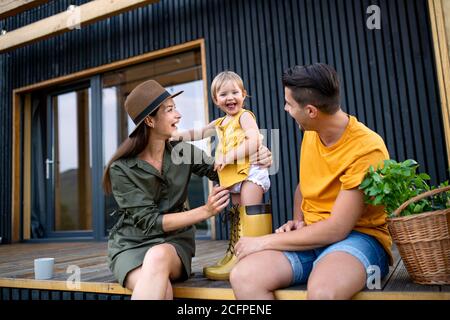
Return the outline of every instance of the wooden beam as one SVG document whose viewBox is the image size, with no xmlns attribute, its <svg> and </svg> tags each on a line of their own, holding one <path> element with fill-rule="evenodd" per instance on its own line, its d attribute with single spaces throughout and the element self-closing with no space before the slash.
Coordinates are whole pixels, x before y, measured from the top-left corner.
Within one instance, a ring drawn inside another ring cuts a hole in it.
<svg viewBox="0 0 450 320">
<path fill-rule="evenodd" d="M 209 82 L 207 78 L 207 69 L 206 48 L 203 40 L 200 45 L 202 73 L 204 101 L 205 118 L 204 120 L 206 124 L 210 122 L 209 112 L 208 87 Z M 215 217 L 211 217 L 209 220 L 211 239 L 213 240 L 217 240 L 217 233 L 215 221 Z M 207 187 L 208 185 L 208 194 L 212 193 L 213 186 L 213 182 L 208 179 Z M 211 139 L 208 139 L 207 148 L 208 154 L 211 154 L 212 147 L 211 144 Z"/>
<path fill-rule="evenodd" d="M 23 130 L 23 139 L 24 143 L 23 154 L 23 232 L 23 240 L 29 240 L 31 237 L 31 157 L 32 148 L 31 145 L 31 134 L 32 107 L 31 94 L 25 94 L 24 114 L 23 121 L 24 121 Z"/>
<path fill-rule="evenodd" d="M 7 51 L 44 39 L 69 31 L 83 27 L 101 20 L 140 7 L 142 7 L 159 1 L 157 0 L 95 0 L 79 6 L 76 6 L 71 9 L 12 31 L 8 32 L 0 37 L 0 53 Z"/>
<path fill-rule="evenodd" d="M 178 45 L 150 52 L 137 56 L 103 65 L 101 66 L 88 69 L 71 74 L 47 80 L 19 88 L 13 90 L 15 94 L 23 94 L 47 88 L 54 86 L 66 84 L 80 79 L 84 79 L 95 75 L 104 73 L 137 64 L 182 52 L 197 48 L 204 45 L 204 39 L 198 39 Z"/>
<path fill-rule="evenodd" d="M 448 15 L 450 15 L 450 6 L 444 4 L 444 0 L 430 0 L 428 1 L 434 48 L 437 76 L 438 80 L 442 115 L 445 136 L 448 165 L 450 168 L 450 55 L 448 45 L 450 38 L 450 34 L 447 34 L 447 30 L 450 30 L 450 20 Z"/>
<path fill-rule="evenodd" d="M 25 11 L 39 6 L 49 1 L 50 0 L 0 0 L 0 20 L 8 17 L 13 16 Z"/>
</svg>

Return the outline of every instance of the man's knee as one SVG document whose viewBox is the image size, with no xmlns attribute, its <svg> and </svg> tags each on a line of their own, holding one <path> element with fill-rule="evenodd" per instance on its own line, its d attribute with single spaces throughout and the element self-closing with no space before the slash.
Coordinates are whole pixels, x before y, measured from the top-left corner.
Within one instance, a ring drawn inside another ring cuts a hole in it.
<svg viewBox="0 0 450 320">
<path fill-rule="evenodd" d="M 230 282 L 233 288 L 240 287 L 247 285 L 251 283 L 252 275 L 251 276 L 252 271 L 248 263 L 242 261 L 235 265 L 235 266 L 232 270 L 230 276 Z M 254 274 L 254 269 L 253 272 Z"/>
<path fill-rule="evenodd" d="M 307 299 L 310 300 L 336 300 L 340 299 L 338 292 L 338 291 L 331 287 L 324 285 L 308 285 L 307 292 Z"/>
<path fill-rule="evenodd" d="M 230 274 L 230 282 L 233 287 L 238 284 L 240 283 L 240 279 L 242 278 L 242 269 L 239 263 L 235 265 Z"/>
</svg>

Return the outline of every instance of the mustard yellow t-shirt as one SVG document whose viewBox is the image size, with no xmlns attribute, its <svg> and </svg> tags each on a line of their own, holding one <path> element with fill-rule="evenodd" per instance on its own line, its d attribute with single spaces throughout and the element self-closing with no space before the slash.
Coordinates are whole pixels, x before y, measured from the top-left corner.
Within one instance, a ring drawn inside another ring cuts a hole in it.
<svg viewBox="0 0 450 320">
<path fill-rule="evenodd" d="M 240 124 L 240 117 L 245 112 L 249 113 L 256 119 L 255 115 L 250 111 L 243 108 L 224 125 L 223 124 L 226 117 L 223 117 L 216 120 L 215 126 L 219 141 L 216 151 L 216 158 L 219 154 L 223 155 L 227 154 L 230 150 L 236 149 L 246 138 L 246 134 Z M 227 165 L 218 173 L 220 185 L 227 188 L 239 182 L 243 181 L 248 177 L 250 166 L 249 156 L 244 159 L 241 159 L 232 164 Z"/>
<path fill-rule="evenodd" d="M 348 125 L 338 142 L 329 147 L 325 147 L 316 131 L 306 131 L 302 140 L 300 166 L 300 189 L 303 197 L 301 208 L 307 225 L 329 218 L 335 201 L 340 191 L 357 188 L 361 183 L 370 165 L 376 166 L 389 157 L 388 151 L 382 138 L 357 120 L 354 116 L 350 116 Z M 386 215 L 382 206 L 374 206 L 366 205 L 364 212 L 356 224 L 354 230 L 370 235 L 376 238 L 387 252 L 392 260 L 391 246 L 392 241 L 387 228 Z"/>
</svg>

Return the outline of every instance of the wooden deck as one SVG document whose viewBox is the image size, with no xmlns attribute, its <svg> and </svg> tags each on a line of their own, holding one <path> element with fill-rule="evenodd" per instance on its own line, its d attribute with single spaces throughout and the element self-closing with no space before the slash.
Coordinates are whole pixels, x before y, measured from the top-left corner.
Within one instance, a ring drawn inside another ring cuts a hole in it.
<svg viewBox="0 0 450 320">
<path fill-rule="evenodd" d="M 120 295 L 128 295 L 132 293 L 119 285 L 108 268 L 106 260 L 107 246 L 106 242 L 84 242 L 80 243 L 51 243 L 0 245 L 0 288 L 21 288 L 43 290 L 75 291 L 79 292 Z M 220 258 L 226 248 L 227 241 L 204 241 L 197 241 L 197 256 L 193 261 L 193 277 L 186 282 L 174 284 L 174 297 L 185 299 L 235 299 L 229 282 L 224 281 L 211 281 L 204 278 L 201 273 L 204 265 L 210 264 Z M 364 290 L 353 298 L 366 300 L 377 299 L 435 299 L 450 300 L 450 286 L 429 286 L 413 284 L 410 279 L 403 264 L 395 249 L 395 265 L 391 267 L 389 275 L 383 280 L 381 290 Z M 40 257 L 55 257 L 55 274 L 53 280 L 34 280 L 33 260 Z M 297 286 L 275 292 L 277 299 L 306 299 L 306 286 Z M 70 265 L 80 266 L 81 276 L 81 282 L 79 288 L 68 288 L 66 281 L 71 274 L 66 272 Z"/>
</svg>

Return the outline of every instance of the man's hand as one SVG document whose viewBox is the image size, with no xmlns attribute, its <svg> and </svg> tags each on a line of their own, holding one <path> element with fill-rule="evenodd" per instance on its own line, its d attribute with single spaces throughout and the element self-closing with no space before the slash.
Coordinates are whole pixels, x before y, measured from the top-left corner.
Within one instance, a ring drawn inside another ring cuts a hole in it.
<svg viewBox="0 0 450 320">
<path fill-rule="evenodd" d="M 296 230 L 298 230 L 304 227 L 305 225 L 304 221 L 298 220 L 291 220 L 279 228 L 275 230 L 275 233 L 279 233 L 288 232 Z"/>
<path fill-rule="evenodd" d="M 241 237 L 238 242 L 235 246 L 235 251 L 236 257 L 240 260 L 247 256 L 248 255 L 264 250 L 263 239 L 263 237 Z"/>
<path fill-rule="evenodd" d="M 261 144 L 257 151 L 258 152 L 256 152 L 249 156 L 250 163 L 253 164 L 260 166 L 262 168 L 269 168 L 272 164 L 272 154 L 270 150 L 265 146 Z"/>
</svg>

